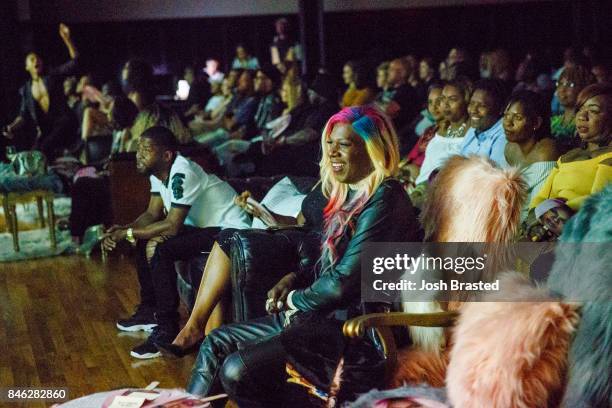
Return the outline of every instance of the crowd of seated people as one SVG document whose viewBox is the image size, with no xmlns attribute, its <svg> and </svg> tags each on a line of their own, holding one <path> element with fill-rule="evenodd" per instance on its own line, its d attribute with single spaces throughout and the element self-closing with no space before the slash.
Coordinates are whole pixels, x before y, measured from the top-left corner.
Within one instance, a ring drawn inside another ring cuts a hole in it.
<svg viewBox="0 0 612 408">
<path fill-rule="evenodd" d="M 364 313 L 384 310 L 360 302 L 360 258 L 366 242 L 417 242 L 424 236 L 420 210 L 429 218 L 438 174 L 446 176 L 459 157 L 521 180 L 504 197 L 520 210 L 520 228 L 512 229 L 511 241 L 558 240 L 564 227 L 590 197 L 606 189 L 612 179 L 612 87 L 609 66 L 586 52 L 566 51 L 562 66 L 554 70 L 539 51 L 530 50 L 514 68 L 508 50 L 486 50 L 477 62 L 465 49 L 455 46 L 439 64 L 432 57 L 398 56 L 387 61 L 347 60 L 339 76 L 322 69 L 310 82 L 300 74 L 300 47 L 289 38 L 286 19 L 279 19 L 270 57 L 254 56 L 240 44 L 226 74 L 221 71 L 217 60 L 209 59 L 203 71 L 189 67 L 182 73 L 191 90 L 182 111 L 157 101 L 151 64 L 132 58 L 121 68 L 120 87 L 108 81 L 99 91 L 94 76 L 79 70 L 79 57 L 66 25 L 59 26 L 72 61 L 44 75 L 41 57 L 28 53 L 25 66 L 30 78 L 20 90 L 21 102 L 18 117 L 3 130 L 4 144 L 15 144 L 21 150 L 41 150 L 49 160 L 72 153 L 88 164 L 79 148 L 97 138 L 109 135 L 111 154 L 135 153 L 137 171 L 148 176 L 151 186 L 148 208 L 130 224 L 109 226 L 101 246 L 110 252 L 124 239 L 136 245 L 140 302 L 132 316 L 117 323 L 118 330 L 151 332 L 147 340 L 133 349 L 131 356 L 144 359 L 160 357 L 163 351 L 178 356 L 200 350 L 187 391 L 206 396 L 223 390 L 243 406 L 283 406 L 286 362 L 295 369 L 315 374 L 316 388 L 333 382 L 333 366 L 319 372 L 309 364 L 326 364 L 344 355 L 354 374 L 344 400 L 382 386 L 381 355 L 373 338 L 351 343 L 342 335 L 342 322 Z M 233 323 L 227 318 L 232 289 L 231 269 L 235 234 L 250 228 L 252 219 L 259 218 L 304 259 L 297 270 L 290 270 L 268 291 L 267 315 L 253 321 Z M 293 175 L 317 179 L 296 213 L 290 216 L 251 205 L 250 193 L 233 190 L 227 178 L 250 176 Z M 107 212 L 108 179 L 103 162 L 71 185 L 73 204 L 70 226 L 77 240 L 93 222 L 109 223 L 107 217 L 92 218 L 92 208 Z M 187 324 L 181 329 L 175 263 L 204 253 L 208 255 Z M 184 145 L 208 150 L 219 165 L 219 174 L 212 174 L 178 152 Z"/>
</svg>

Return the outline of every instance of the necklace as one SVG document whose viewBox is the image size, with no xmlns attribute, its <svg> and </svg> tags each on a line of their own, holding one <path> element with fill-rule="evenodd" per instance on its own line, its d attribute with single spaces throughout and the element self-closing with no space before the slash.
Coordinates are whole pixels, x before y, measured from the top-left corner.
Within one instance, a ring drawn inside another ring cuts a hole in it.
<svg viewBox="0 0 612 408">
<path fill-rule="evenodd" d="M 458 128 L 454 129 L 453 130 L 450 126 L 445 137 L 452 138 L 462 137 L 465 129 L 467 125 L 467 122 L 463 122 Z"/>
</svg>

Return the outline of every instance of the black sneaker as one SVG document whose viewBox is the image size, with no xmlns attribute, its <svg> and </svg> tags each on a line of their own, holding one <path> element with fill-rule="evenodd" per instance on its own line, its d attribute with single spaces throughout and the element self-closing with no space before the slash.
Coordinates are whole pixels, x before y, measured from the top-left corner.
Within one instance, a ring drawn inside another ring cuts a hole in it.
<svg viewBox="0 0 612 408">
<path fill-rule="evenodd" d="M 178 333 L 178 330 L 165 330 L 158 326 L 156 326 L 145 342 L 133 348 L 130 354 L 133 357 L 141 359 L 150 359 L 160 357 L 161 353 L 155 343 L 159 342 L 163 343 L 172 342 Z"/>
<path fill-rule="evenodd" d="M 140 331 L 145 331 L 150 332 L 157 326 L 157 322 L 153 310 L 148 308 L 142 307 L 140 304 L 137 309 L 131 317 L 127 319 L 118 320 L 116 325 L 119 330 L 131 332 Z"/>
</svg>

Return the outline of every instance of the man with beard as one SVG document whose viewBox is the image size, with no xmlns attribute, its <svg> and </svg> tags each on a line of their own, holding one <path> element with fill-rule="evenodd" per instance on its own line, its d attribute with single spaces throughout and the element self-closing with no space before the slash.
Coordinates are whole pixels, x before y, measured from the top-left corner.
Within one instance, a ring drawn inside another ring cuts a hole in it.
<svg viewBox="0 0 612 408">
<path fill-rule="evenodd" d="M 178 333 L 178 310 L 179 300 L 176 283 L 175 261 L 188 259 L 212 248 L 218 234 L 224 228 L 245 228 L 249 226 L 248 215 L 232 203 L 236 193 L 232 187 L 212 174 L 208 174 L 196 163 L 180 155 L 176 149 L 177 142 L 171 131 L 166 128 L 157 126 L 142 133 L 137 152 L 137 168 L 140 173 L 150 176 L 151 196 L 147 210 L 129 225 L 111 227 L 104 236 L 103 248 L 108 251 L 113 250 L 118 242 L 124 239 L 138 246 L 137 269 L 140 288 L 140 303 L 132 317 L 117 322 L 118 329 L 124 331 L 153 331 L 146 342 L 134 348 L 130 354 L 134 357 L 143 359 L 159 357 L 160 353 L 155 345 L 154 341 L 171 343 Z"/>
</svg>

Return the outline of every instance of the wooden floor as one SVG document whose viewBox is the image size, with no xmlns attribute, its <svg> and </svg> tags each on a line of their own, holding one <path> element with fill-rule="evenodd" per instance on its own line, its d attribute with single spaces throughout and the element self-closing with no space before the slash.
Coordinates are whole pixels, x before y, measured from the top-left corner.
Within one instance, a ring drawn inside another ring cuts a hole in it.
<svg viewBox="0 0 612 408">
<path fill-rule="evenodd" d="M 145 339 L 146 333 L 121 333 L 114 327 L 117 319 L 129 315 L 138 301 L 138 284 L 134 267 L 129 259 L 116 256 L 103 263 L 96 257 L 89 259 L 79 256 L 64 256 L 39 260 L 0 264 L 0 387 L 68 386 L 71 399 L 94 392 L 131 386 L 143 387 L 156 379 L 162 388 L 184 387 L 188 380 L 195 356 L 171 360 L 164 357 L 150 360 L 138 360 L 129 356 L 130 349 Z M 30 403 L 28 407 L 47 406 L 51 403 Z"/>
</svg>

